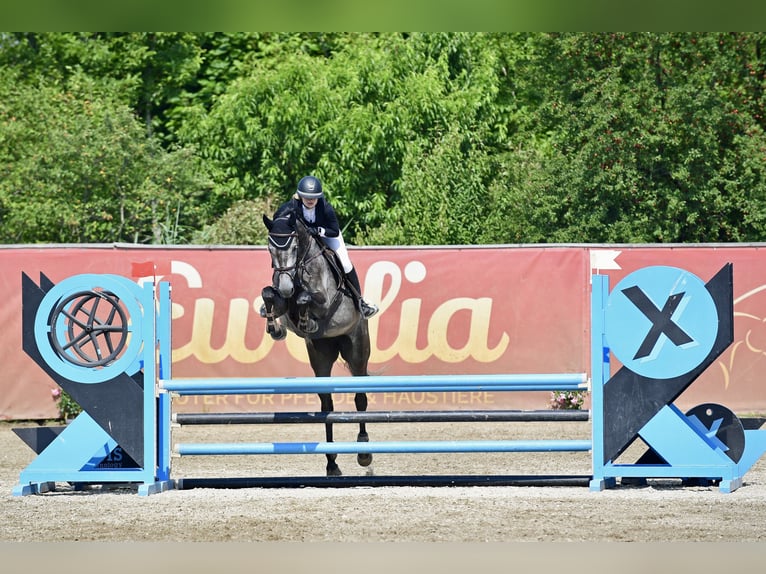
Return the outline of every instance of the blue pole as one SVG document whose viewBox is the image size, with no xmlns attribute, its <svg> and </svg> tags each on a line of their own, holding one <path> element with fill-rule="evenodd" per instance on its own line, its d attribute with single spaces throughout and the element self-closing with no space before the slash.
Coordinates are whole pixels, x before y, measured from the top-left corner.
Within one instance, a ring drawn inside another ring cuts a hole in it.
<svg viewBox="0 0 766 574">
<path fill-rule="evenodd" d="M 175 445 L 174 452 L 179 455 L 233 455 L 316 454 L 387 453 L 436 453 L 501 452 L 586 452 L 591 450 L 591 440 L 535 440 L 515 441 L 485 440 L 483 441 L 417 441 L 363 442 L 305 442 L 283 443 L 191 443 Z"/>
<path fill-rule="evenodd" d="M 585 373 L 565 373 L 561 374 L 446 375 L 388 376 L 353 377 L 347 376 L 322 378 L 308 377 L 285 378 L 277 377 L 205 379 L 169 379 L 159 381 L 162 389 L 182 395 L 235 394 L 292 394 L 307 393 L 398 392 L 421 391 L 441 392 L 458 391 L 530 391 L 587 390 L 587 379 Z"/>
</svg>

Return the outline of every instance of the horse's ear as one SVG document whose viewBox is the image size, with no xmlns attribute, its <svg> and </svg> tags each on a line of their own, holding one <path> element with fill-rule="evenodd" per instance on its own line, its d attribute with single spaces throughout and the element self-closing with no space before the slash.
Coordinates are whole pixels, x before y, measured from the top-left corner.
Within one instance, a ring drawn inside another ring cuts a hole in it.
<svg viewBox="0 0 766 574">
<path fill-rule="evenodd" d="M 296 222 L 297 216 L 296 212 L 292 210 L 289 213 L 289 218 L 288 220 L 290 227 L 294 227 Z"/>
<path fill-rule="evenodd" d="M 271 231 L 271 230 L 273 226 L 273 221 L 265 214 L 263 214 L 263 221 L 268 230 Z"/>
</svg>

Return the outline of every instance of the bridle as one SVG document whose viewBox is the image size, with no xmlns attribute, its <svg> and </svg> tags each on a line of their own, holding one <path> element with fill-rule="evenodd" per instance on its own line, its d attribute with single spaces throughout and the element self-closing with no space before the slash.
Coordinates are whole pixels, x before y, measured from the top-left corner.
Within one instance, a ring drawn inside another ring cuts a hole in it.
<svg viewBox="0 0 766 574">
<path fill-rule="evenodd" d="M 304 272 L 307 264 L 317 257 L 322 255 L 321 249 L 313 256 L 307 257 L 311 251 L 310 244 L 301 254 L 299 245 L 299 253 L 294 264 L 280 267 L 276 265 L 272 256 L 272 267 L 274 270 L 273 284 L 277 283 L 276 279 L 282 274 L 288 274 L 293 281 L 298 271 Z M 294 231 L 287 233 L 269 232 L 269 241 L 277 250 L 284 250 L 288 248 L 292 240 L 298 237 L 298 231 Z M 281 239 L 284 241 L 277 241 Z"/>
<path fill-rule="evenodd" d="M 274 233 L 270 232 L 268 236 L 270 243 L 279 250 L 283 250 L 288 248 L 293 238 L 297 237 L 297 232 L 294 231 L 289 233 Z M 291 271 L 297 267 L 298 264 L 286 267 L 278 267 L 274 264 L 274 260 L 272 257 L 272 267 L 278 272 L 284 272 Z M 281 238 L 286 240 L 282 242 L 276 241 L 275 238 Z"/>
<path fill-rule="evenodd" d="M 330 249 L 319 239 L 314 237 L 307 233 L 294 229 L 287 231 L 284 227 L 279 231 L 269 232 L 269 244 L 273 268 L 272 287 L 278 290 L 283 275 L 288 276 L 292 285 L 292 294 L 288 297 L 294 297 L 305 289 L 315 271 L 314 266 L 309 266 L 312 262 L 325 256 L 325 252 Z M 297 241 L 295 261 L 291 264 L 281 266 L 277 264 L 274 251 L 285 251 L 291 248 L 293 240 Z M 344 290 L 336 289 L 334 294 L 322 306 L 326 308 L 324 313 L 330 316 L 339 308 L 344 296 Z M 301 317 L 307 320 L 308 309 L 304 308 Z M 299 239 L 305 235 L 308 240 L 308 244 L 301 243 Z M 331 268 L 335 265 L 328 259 Z"/>
</svg>

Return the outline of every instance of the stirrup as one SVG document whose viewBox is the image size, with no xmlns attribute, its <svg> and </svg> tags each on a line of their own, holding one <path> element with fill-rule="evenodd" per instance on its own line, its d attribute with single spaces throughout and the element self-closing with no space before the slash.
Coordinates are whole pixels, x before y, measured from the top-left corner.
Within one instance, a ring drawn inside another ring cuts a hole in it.
<svg viewBox="0 0 766 574">
<path fill-rule="evenodd" d="M 370 304 L 363 300 L 360 300 L 360 310 L 365 319 L 369 319 L 378 313 L 379 309 L 376 305 Z"/>
</svg>

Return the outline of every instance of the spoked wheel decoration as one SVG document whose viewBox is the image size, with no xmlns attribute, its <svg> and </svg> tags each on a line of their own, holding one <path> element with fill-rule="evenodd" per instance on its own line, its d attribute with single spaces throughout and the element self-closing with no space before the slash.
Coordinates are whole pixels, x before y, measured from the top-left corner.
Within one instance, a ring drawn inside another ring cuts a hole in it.
<svg viewBox="0 0 766 574">
<path fill-rule="evenodd" d="M 113 292 L 89 290 L 75 293 L 65 298 L 57 305 L 51 317 L 51 343 L 59 356 L 75 365 L 83 367 L 96 367 L 108 365 L 115 361 L 124 350 L 128 339 L 128 315 L 119 298 Z M 63 328 L 58 328 L 60 321 Z"/>
<path fill-rule="evenodd" d="M 61 282 L 48 291 L 41 302 L 35 317 L 35 338 L 39 351 L 46 363 L 60 375 L 72 381 L 87 383 L 100 383 L 114 378 L 124 373 L 131 375 L 139 370 L 141 353 L 144 337 L 152 338 L 152 333 L 143 333 L 146 324 L 143 320 L 144 311 L 140 302 L 142 287 L 122 276 L 85 274 L 72 277 Z"/>
</svg>

